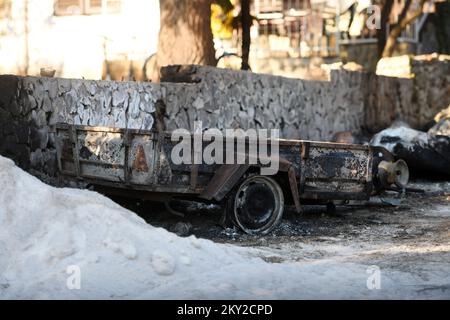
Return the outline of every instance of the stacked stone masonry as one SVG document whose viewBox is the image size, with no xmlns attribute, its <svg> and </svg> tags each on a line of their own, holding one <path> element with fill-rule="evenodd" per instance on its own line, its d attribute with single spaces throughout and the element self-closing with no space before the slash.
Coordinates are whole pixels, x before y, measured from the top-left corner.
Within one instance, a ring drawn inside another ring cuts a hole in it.
<svg viewBox="0 0 450 320">
<path fill-rule="evenodd" d="M 415 65 L 415 76 L 411 79 L 381 77 L 368 73 L 343 71 L 333 71 L 330 81 L 309 81 L 199 66 L 173 66 L 162 69 L 162 84 L 130 82 L 91 81 L 68 79 L 7 76 L 0 76 L 0 154 L 11 158 L 23 168 L 51 182 L 57 176 L 54 125 L 59 122 L 87 125 L 151 130 L 158 116 L 167 132 L 179 128 L 192 129 L 194 121 L 203 121 L 203 128 L 256 128 L 279 129 L 283 138 L 329 140 L 335 132 L 351 130 L 355 133 L 374 133 L 387 127 L 396 120 L 404 120 L 417 129 L 426 126 L 433 118 L 435 114 L 450 104 L 450 62 L 442 59 Z"/>
</svg>

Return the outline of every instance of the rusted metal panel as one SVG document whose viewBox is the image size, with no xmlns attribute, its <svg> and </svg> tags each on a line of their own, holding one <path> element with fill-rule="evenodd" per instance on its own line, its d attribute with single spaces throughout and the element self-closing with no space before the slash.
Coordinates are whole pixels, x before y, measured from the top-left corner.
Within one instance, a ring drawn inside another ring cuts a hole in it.
<svg viewBox="0 0 450 320">
<path fill-rule="evenodd" d="M 78 157 L 79 169 L 77 176 L 95 178 L 116 182 L 127 182 L 127 163 L 126 142 L 125 133 L 120 133 L 85 130 L 80 128 L 76 128 L 76 137 L 74 137 L 76 142 L 76 149 L 74 152 L 75 156 Z"/>
<path fill-rule="evenodd" d="M 258 166 L 258 164 L 252 165 L 249 163 L 257 163 L 256 159 L 247 158 L 247 164 L 243 165 L 222 165 L 220 168 L 212 178 L 209 184 L 206 186 L 204 191 L 200 197 L 207 200 L 211 200 L 214 199 L 220 202 L 234 187 L 251 166 Z M 287 172 L 290 188 L 298 211 L 300 211 L 300 206 L 298 188 L 296 177 L 296 173 L 292 163 L 284 158 L 278 158 L 278 164 L 280 172 Z"/>
<path fill-rule="evenodd" d="M 208 200 L 214 199 L 220 202 L 236 184 L 250 167 L 249 165 L 223 165 L 217 172 L 212 179 L 209 185 L 205 188 L 204 192 L 199 196 L 202 198 Z"/>
<path fill-rule="evenodd" d="M 136 149 L 137 150 L 135 154 L 135 159 L 132 165 L 133 170 L 135 170 L 138 172 L 149 172 L 149 168 L 146 157 L 146 153 L 142 145 L 138 145 Z"/>
<path fill-rule="evenodd" d="M 140 185 L 149 185 L 154 183 L 154 179 L 155 153 L 156 142 L 153 135 L 143 135 L 132 133 L 130 133 L 131 137 L 130 138 L 129 156 L 130 166 L 130 183 Z"/>
<path fill-rule="evenodd" d="M 172 142 L 168 134 L 149 131 L 94 127 L 57 125 L 57 142 L 58 164 L 62 174 L 76 177 L 95 184 L 133 190 L 164 193 L 192 194 L 208 200 L 220 201 L 224 199 L 253 164 L 249 164 L 251 160 L 247 154 L 248 165 L 175 165 L 170 157 L 172 150 L 176 143 Z M 371 193 L 373 169 L 372 150 L 366 146 L 293 140 L 279 140 L 279 170 L 287 175 L 289 186 L 296 208 L 300 211 L 300 199 L 367 199 Z M 247 151 L 249 146 L 247 141 Z"/>
<path fill-rule="evenodd" d="M 58 156 L 57 160 L 59 172 L 64 175 L 75 176 L 76 174 L 75 166 L 74 161 L 74 155 L 73 153 L 74 151 L 71 140 L 70 133 L 65 127 L 63 130 L 57 129 L 56 134 L 58 138 L 56 141 L 56 148 Z"/>
<path fill-rule="evenodd" d="M 295 206 L 297 213 L 301 213 L 301 207 L 299 190 L 297 181 L 296 174 L 294 167 L 291 166 L 288 171 L 288 173 L 289 183 L 293 198 Z"/>
<path fill-rule="evenodd" d="M 72 127 L 69 133 L 73 150 L 74 160 L 75 174 L 78 176 L 80 176 L 81 170 L 80 165 L 80 161 L 78 153 L 79 148 L 77 136 L 77 132 L 75 127 Z"/>
<path fill-rule="evenodd" d="M 311 142 L 304 142 L 302 146 L 301 180 L 301 197 L 314 199 L 327 198 L 332 200 L 335 194 L 337 200 L 343 197 L 351 199 L 356 198 L 368 198 L 367 189 L 367 185 L 371 184 L 372 178 L 372 171 L 371 167 L 372 159 L 372 153 L 370 147 Z"/>
</svg>

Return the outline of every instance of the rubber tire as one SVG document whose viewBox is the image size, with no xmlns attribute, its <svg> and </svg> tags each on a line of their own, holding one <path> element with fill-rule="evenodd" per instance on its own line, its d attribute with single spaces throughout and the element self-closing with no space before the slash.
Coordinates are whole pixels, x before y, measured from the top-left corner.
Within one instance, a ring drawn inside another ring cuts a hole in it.
<svg viewBox="0 0 450 320">
<path fill-rule="evenodd" d="M 279 225 L 282 219 L 284 211 L 284 195 L 283 191 L 277 182 L 272 178 L 267 176 L 251 175 L 241 181 L 241 182 L 233 191 L 227 202 L 227 215 L 233 224 L 247 234 L 252 235 L 267 235 Z M 266 185 L 271 190 L 275 200 L 275 207 L 269 221 L 264 226 L 257 229 L 253 229 L 245 225 L 239 215 L 239 211 L 237 205 L 237 195 L 241 192 L 242 188 L 252 182 L 260 182 Z"/>
</svg>

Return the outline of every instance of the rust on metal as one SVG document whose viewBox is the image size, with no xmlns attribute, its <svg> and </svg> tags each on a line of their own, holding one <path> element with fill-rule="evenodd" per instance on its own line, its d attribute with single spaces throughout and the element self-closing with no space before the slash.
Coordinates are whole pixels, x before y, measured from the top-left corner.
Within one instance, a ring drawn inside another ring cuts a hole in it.
<svg viewBox="0 0 450 320">
<path fill-rule="evenodd" d="M 162 197 L 170 194 L 191 195 L 197 198 L 220 202 L 227 198 L 249 171 L 254 173 L 268 161 L 258 161 L 245 154 L 246 164 L 224 165 L 208 165 L 204 164 L 186 165 L 175 165 L 169 157 L 174 146 L 169 134 L 150 131 L 68 125 L 58 124 L 56 130 L 56 140 L 59 170 L 65 176 L 72 176 L 96 185 L 131 191 L 148 192 Z M 275 177 L 285 189 L 283 193 L 292 195 L 293 203 L 299 213 L 304 200 L 364 200 L 369 198 L 372 192 L 374 180 L 377 176 L 378 163 L 374 163 L 373 153 L 381 153 L 384 160 L 387 156 L 379 150 L 366 146 L 297 140 L 283 140 L 279 139 L 279 172 Z M 252 142 L 246 140 L 246 148 Z"/>
<path fill-rule="evenodd" d="M 146 154 L 143 146 L 141 145 L 139 145 L 136 152 L 135 159 L 133 163 L 133 169 L 137 171 L 138 172 L 149 172 L 149 169 L 146 158 Z"/>
<path fill-rule="evenodd" d="M 302 150 L 301 148 L 302 155 L 301 153 L 302 159 L 308 159 L 309 156 L 310 144 L 309 142 L 302 142 Z"/>
<path fill-rule="evenodd" d="M 296 176 L 295 169 L 291 166 L 288 171 L 288 174 L 290 187 L 294 201 L 295 206 L 297 213 L 301 213 L 301 208 L 300 197 Z"/>
<path fill-rule="evenodd" d="M 73 149 L 72 155 L 73 154 L 74 155 L 75 173 L 79 178 L 80 174 L 80 162 L 78 150 L 79 150 L 77 134 L 77 130 L 75 126 L 73 126 L 69 132 L 71 141 L 71 145 Z"/>
<path fill-rule="evenodd" d="M 219 169 L 215 174 L 203 192 L 200 197 L 207 200 L 211 200 L 214 199 L 220 202 L 226 195 L 236 184 L 250 167 L 249 165 L 222 165 Z"/>
</svg>

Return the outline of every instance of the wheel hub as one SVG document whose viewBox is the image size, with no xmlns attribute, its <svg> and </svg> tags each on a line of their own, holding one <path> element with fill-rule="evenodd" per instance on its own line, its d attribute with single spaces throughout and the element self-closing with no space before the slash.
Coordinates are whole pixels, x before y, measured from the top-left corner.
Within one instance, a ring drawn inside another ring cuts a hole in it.
<svg viewBox="0 0 450 320">
<path fill-rule="evenodd" d="M 276 203 L 274 195 L 271 189 L 266 184 L 260 183 L 253 183 L 242 189 L 238 196 L 237 208 L 243 223 L 252 228 L 259 228 L 265 225 L 271 218 L 276 207 Z"/>
</svg>

